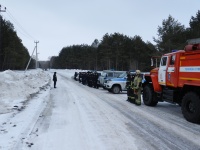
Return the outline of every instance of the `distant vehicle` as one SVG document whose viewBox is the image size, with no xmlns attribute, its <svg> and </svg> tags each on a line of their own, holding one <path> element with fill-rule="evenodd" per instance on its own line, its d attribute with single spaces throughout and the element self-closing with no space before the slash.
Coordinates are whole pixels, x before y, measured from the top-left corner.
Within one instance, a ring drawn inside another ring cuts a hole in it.
<svg viewBox="0 0 200 150">
<path fill-rule="evenodd" d="M 113 94 L 117 94 L 123 91 L 127 91 L 126 84 L 127 78 L 127 74 L 125 71 L 124 73 L 119 76 L 119 77 L 106 80 L 106 82 L 104 84 L 105 88 L 110 92 L 115 93 Z M 143 83 L 144 81 L 144 74 L 146 73 L 141 73 L 142 79 L 143 77 Z M 130 73 L 134 75 L 135 73 L 136 72 L 132 72 Z"/>
<path fill-rule="evenodd" d="M 99 77 L 98 80 L 99 87 L 103 87 L 105 89 L 104 85 L 105 81 L 109 79 L 118 77 L 119 76 L 124 73 L 126 72 L 124 71 L 117 71 L 107 70 L 103 70 L 103 71 Z"/>
</svg>

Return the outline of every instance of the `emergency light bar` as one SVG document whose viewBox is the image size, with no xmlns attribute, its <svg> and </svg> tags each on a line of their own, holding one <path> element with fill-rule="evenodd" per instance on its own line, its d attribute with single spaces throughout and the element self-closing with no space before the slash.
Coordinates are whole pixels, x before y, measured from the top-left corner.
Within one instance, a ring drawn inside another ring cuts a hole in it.
<svg viewBox="0 0 200 150">
<path fill-rule="evenodd" d="M 175 52 L 179 50 L 177 50 L 172 50 L 172 52 Z"/>
</svg>

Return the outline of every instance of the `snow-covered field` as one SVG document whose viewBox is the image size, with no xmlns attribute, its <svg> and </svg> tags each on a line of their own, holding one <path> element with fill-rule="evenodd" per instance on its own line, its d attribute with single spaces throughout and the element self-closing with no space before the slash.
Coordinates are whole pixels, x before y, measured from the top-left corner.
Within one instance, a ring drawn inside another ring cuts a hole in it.
<svg viewBox="0 0 200 150">
<path fill-rule="evenodd" d="M 179 106 L 166 103 L 159 103 L 157 107 L 148 107 L 143 104 L 139 107 L 126 101 L 126 93 L 116 94 L 109 93 L 105 90 L 92 88 L 83 85 L 72 78 L 76 70 L 55 70 L 45 71 L 39 70 L 30 70 L 26 72 L 20 71 L 14 71 L 8 70 L 0 73 L 0 150 L 25 150 L 29 149 L 38 150 L 125 150 L 141 150 L 145 149 L 150 150 L 160 149 L 165 150 L 196 150 L 200 149 L 200 125 L 189 123 L 183 117 Z M 58 80 L 56 89 L 53 88 L 52 77 L 54 71 L 58 72 L 57 73 Z"/>
</svg>

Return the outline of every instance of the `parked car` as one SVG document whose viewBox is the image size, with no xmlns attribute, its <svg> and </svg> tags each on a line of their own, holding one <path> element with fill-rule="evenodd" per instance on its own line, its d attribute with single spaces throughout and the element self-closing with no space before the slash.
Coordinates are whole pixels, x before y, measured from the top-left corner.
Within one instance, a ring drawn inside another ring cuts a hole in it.
<svg viewBox="0 0 200 150">
<path fill-rule="evenodd" d="M 106 89 L 110 92 L 115 93 L 113 94 L 117 94 L 123 91 L 127 91 L 126 86 L 127 74 L 125 71 L 124 73 L 119 76 L 119 77 L 106 80 L 104 84 L 105 89 Z M 142 83 L 143 81 L 144 83 L 145 78 L 144 80 L 144 76 L 145 72 L 142 72 L 141 75 L 143 79 Z M 135 72 L 131 72 L 131 74 L 135 74 Z"/>
<path fill-rule="evenodd" d="M 99 77 L 98 80 L 99 87 L 101 87 L 105 88 L 104 85 L 104 84 L 106 80 L 118 77 L 122 74 L 126 72 L 124 71 L 117 71 L 107 70 L 103 70 L 103 71 Z"/>
</svg>

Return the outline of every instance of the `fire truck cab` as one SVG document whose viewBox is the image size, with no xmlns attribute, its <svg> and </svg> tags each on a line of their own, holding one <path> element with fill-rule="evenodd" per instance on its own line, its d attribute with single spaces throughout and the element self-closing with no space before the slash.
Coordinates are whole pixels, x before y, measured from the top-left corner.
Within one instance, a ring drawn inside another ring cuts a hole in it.
<svg viewBox="0 0 200 150">
<path fill-rule="evenodd" d="M 164 101 L 172 103 L 179 104 L 181 108 L 183 115 L 188 121 L 195 123 L 200 123 L 200 42 L 187 45 L 184 50 L 180 50 L 165 54 L 161 57 L 160 66 L 151 70 L 150 73 L 145 75 L 146 82 L 143 85 L 143 101 L 145 105 L 152 106 L 156 106 L 159 101 Z"/>
</svg>

